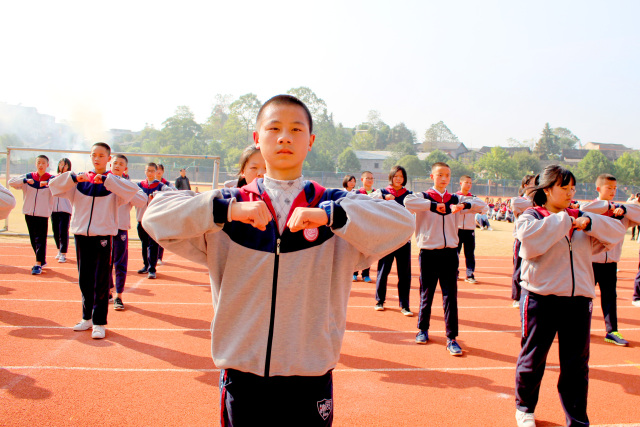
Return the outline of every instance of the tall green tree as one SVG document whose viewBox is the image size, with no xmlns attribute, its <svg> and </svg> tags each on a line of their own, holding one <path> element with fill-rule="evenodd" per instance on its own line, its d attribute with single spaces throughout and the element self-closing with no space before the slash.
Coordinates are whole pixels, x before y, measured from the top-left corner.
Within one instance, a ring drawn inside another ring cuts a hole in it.
<svg viewBox="0 0 640 427">
<path fill-rule="evenodd" d="M 425 162 L 425 167 L 426 171 L 430 171 L 433 164 L 439 162 L 443 162 L 447 164 L 453 159 L 445 153 L 437 149 L 430 152 L 430 154 L 426 157 Z"/>
<path fill-rule="evenodd" d="M 432 125 L 426 130 L 423 145 L 423 151 L 430 152 L 437 148 L 438 144 L 441 143 L 460 142 L 457 136 L 447 127 L 443 121 L 441 121 Z"/>
<path fill-rule="evenodd" d="M 337 158 L 337 167 L 339 172 L 352 173 L 356 173 L 361 170 L 361 165 L 354 151 L 350 148 L 346 148 Z"/>
<path fill-rule="evenodd" d="M 297 88 L 292 88 L 286 93 L 294 96 L 303 102 L 309 110 L 312 116 L 314 123 L 323 119 L 323 115 L 327 114 L 327 106 L 324 100 L 319 97 L 308 87 L 301 86 Z"/>
<path fill-rule="evenodd" d="M 548 123 L 546 123 L 543 129 L 541 136 L 536 144 L 534 152 L 542 159 L 556 159 L 560 153 L 560 148 L 558 144 L 558 138 L 553 132 Z"/>
<path fill-rule="evenodd" d="M 552 128 L 552 133 L 556 136 L 556 140 L 560 154 L 563 149 L 575 149 L 576 145 L 580 143 L 580 139 L 568 129 L 562 127 Z"/>
<path fill-rule="evenodd" d="M 509 156 L 507 151 L 500 147 L 493 147 L 490 152 L 481 157 L 474 165 L 477 172 L 482 178 L 499 179 L 517 179 L 516 162 Z"/>
<path fill-rule="evenodd" d="M 581 182 L 594 183 L 598 175 L 605 173 L 611 173 L 614 169 L 614 165 L 603 153 L 598 150 L 590 150 L 582 160 L 577 165 L 575 169 L 577 179 Z"/>
<path fill-rule="evenodd" d="M 615 161 L 615 175 L 619 183 L 630 185 L 640 185 L 640 152 L 634 152 L 632 153 L 625 153 Z"/>
<path fill-rule="evenodd" d="M 538 157 L 526 151 L 518 151 L 513 154 L 512 159 L 515 163 L 516 172 L 517 176 L 523 177 L 524 175 L 531 174 L 538 174 L 541 170 L 540 162 Z"/>
<path fill-rule="evenodd" d="M 406 155 L 399 159 L 397 163 L 398 165 L 402 166 L 406 169 L 407 173 L 410 177 L 420 177 L 425 176 L 426 172 L 425 166 L 423 162 L 415 155 Z"/>
<path fill-rule="evenodd" d="M 245 140 L 248 144 L 251 140 L 252 131 L 255 127 L 255 121 L 259 110 L 262 104 L 256 95 L 252 93 L 249 93 L 241 96 L 230 105 L 230 110 L 231 114 L 237 117 L 244 126 L 246 134 Z"/>
</svg>

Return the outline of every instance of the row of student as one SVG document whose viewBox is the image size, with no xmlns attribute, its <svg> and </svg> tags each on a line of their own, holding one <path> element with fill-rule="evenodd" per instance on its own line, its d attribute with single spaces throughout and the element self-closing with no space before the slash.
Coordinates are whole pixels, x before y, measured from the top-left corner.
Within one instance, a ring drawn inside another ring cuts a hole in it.
<svg viewBox="0 0 640 427">
<path fill-rule="evenodd" d="M 263 423 L 268 417 L 285 424 L 330 425 L 333 419 L 332 371 L 338 360 L 346 325 L 346 314 L 352 271 L 364 268 L 406 244 L 414 230 L 421 250 L 421 306 L 419 324 L 428 331 L 430 305 L 438 279 L 449 300 L 445 305 L 449 352 L 453 349 L 457 330 L 456 279 L 457 262 L 457 214 L 472 210 L 476 204 L 446 191 L 451 169 L 445 164 L 432 165 L 433 188 L 426 192 L 404 195 L 404 205 L 363 195 L 322 188 L 319 184 L 301 179 L 303 161 L 315 140 L 311 115 L 303 102 L 284 94 L 268 100 L 259 111 L 253 140 L 266 161 L 266 176 L 242 188 L 215 190 L 197 196 L 187 192 L 163 192 L 152 199 L 141 225 L 157 242 L 209 268 L 215 315 L 212 325 L 212 356 L 220 369 L 221 420 L 224 424 Z M 522 347 L 517 366 L 516 415 L 519 425 L 535 425 L 533 418 L 546 355 L 556 333 L 560 329 L 561 351 L 560 395 L 570 425 L 589 423 L 586 414 L 589 329 L 594 285 L 591 252 L 611 247 L 625 236 L 622 222 L 605 216 L 566 210 L 575 191 L 575 180 L 571 173 L 557 166 L 547 167 L 537 180 L 531 200 L 534 208 L 527 209 L 516 222 L 516 235 L 521 241 L 521 307 L 523 327 Z M 101 185 L 110 185 L 114 192 L 123 185 L 109 174 L 99 180 Z M 277 405 L 263 397 L 267 395 L 278 396 Z M 322 273 L 324 286 L 317 286 L 317 276 Z M 377 229 L 376 238 L 371 239 L 371 229 Z"/>
</svg>

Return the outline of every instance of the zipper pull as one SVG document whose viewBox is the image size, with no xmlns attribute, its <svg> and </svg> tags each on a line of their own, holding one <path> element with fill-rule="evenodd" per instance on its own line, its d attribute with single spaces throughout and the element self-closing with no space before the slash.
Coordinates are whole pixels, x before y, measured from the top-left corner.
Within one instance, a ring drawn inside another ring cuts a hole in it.
<svg viewBox="0 0 640 427">
<path fill-rule="evenodd" d="M 569 250 L 572 251 L 572 244 L 570 240 L 569 241 Z"/>
<path fill-rule="evenodd" d="M 279 237 L 277 240 L 276 255 L 279 255 L 280 253 L 280 244 L 281 240 Z"/>
</svg>

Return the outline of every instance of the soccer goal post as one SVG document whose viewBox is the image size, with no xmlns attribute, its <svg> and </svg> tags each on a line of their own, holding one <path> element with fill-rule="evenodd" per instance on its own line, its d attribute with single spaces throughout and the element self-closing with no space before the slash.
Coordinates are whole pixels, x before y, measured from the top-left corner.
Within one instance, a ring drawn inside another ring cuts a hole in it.
<svg viewBox="0 0 640 427">
<path fill-rule="evenodd" d="M 120 152 L 112 151 L 111 155 L 120 154 L 124 155 L 129 159 L 128 174 L 133 181 L 145 180 L 144 170 L 147 162 L 163 163 L 165 170 L 164 178 L 168 181 L 174 181 L 182 168 L 186 170 L 193 187 L 198 186 L 215 189 L 218 185 L 220 166 L 220 157 L 204 155 L 168 154 L 125 152 Z M 72 165 L 72 170 L 76 172 L 85 172 L 93 169 L 89 156 L 90 150 L 74 150 L 28 147 L 7 147 L 5 152 L 0 153 L 6 155 L 6 159 L 0 158 L 0 175 L 2 171 L 2 160 L 5 160 L 4 164 L 5 186 L 9 188 L 8 182 L 11 177 L 25 174 L 34 170 L 35 157 L 42 154 L 49 156 L 49 172 L 56 176 L 58 162 L 63 158 L 70 158 Z M 22 215 L 21 211 L 16 213 L 22 203 L 18 200 L 18 205 L 5 221 L 4 231 L 9 231 L 9 218 Z"/>
</svg>

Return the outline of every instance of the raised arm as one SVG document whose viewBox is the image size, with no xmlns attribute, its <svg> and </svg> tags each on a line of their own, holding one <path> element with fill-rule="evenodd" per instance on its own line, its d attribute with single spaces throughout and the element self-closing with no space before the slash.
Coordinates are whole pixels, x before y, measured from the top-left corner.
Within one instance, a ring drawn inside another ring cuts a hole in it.
<svg viewBox="0 0 640 427">
<path fill-rule="evenodd" d="M 65 198 L 73 202 L 77 183 L 76 175 L 72 172 L 66 172 L 55 177 L 49 181 L 49 187 L 53 196 Z"/>
<path fill-rule="evenodd" d="M 11 210 L 16 206 L 16 202 L 15 198 L 8 188 L 6 188 L 0 184 L 0 219 L 5 219 L 8 215 Z"/>
<path fill-rule="evenodd" d="M 519 217 L 516 223 L 515 231 L 516 237 L 521 242 L 520 255 L 522 259 L 531 259 L 546 253 L 551 247 L 568 234 L 572 226 L 572 219 L 565 211 L 549 216 L 539 220 L 532 215 L 526 212 Z"/>
<path fill-rule="evenodd" d="M 594 239 L 592 241 L 593 245 L 592 253 L 595 254 L 611 249 L 623 239 L 626 231 L 626 226 L 618 219 L 589 213 L 584 215 L 590 218 L 591 222 L 589 229 L 584 231 L 588 235 Z"/>
</svg>

